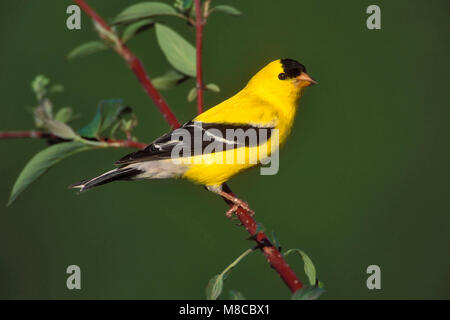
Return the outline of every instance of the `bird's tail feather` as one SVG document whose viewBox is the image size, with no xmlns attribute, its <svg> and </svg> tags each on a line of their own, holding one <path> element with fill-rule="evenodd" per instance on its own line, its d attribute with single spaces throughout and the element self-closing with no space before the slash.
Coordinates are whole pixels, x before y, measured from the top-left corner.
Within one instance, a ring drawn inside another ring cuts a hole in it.
<svg viewBox="0 0 450 320">
<path fill-rule="evenodd" d="M 120 180 L 128 180 L 139 174 L 144 171 L 135 168 L 129 167 L 127 168 L 120 168 L 114 169 L 92 179 L 84 180 L 69 186 L 69 188 L 76 188 L 80 189 L 80 192 L 90 189 L 94 187 L 102 185 L 113 181 Z"/>
</svg>

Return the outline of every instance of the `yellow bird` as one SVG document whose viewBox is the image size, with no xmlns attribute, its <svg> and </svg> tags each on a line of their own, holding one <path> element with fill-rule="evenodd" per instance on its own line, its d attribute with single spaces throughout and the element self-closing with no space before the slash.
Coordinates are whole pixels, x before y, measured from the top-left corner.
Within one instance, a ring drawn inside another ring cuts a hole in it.
<svg viewBox="0 0 450 320">
<path fill-rule="evenodd" d="M 117 180 L 131 180 L 177 178 L 183 178 L 205 186 L 209 190 L 222 196 L 234 204 L 227 214 L 228 218 L 240 206 L 252 212 L 245 203 L 223 190 L 222 185 L 232 177 L 240 172 L 265 162 L 285 141 L 291 130 L 299 101 L 306 87 L 317 83 L 307 74 L 305 66 L 292 59 L 280 59 L 271 62 L 250 79 L 246 87 L 230 98 L 206 111 L 181 127 L 158 138 L 144 149 L 125 156 L 115 163 L 118 167 L 92 179 L 86 180 L 71 186 L 82 191 Z"/>
</svg>

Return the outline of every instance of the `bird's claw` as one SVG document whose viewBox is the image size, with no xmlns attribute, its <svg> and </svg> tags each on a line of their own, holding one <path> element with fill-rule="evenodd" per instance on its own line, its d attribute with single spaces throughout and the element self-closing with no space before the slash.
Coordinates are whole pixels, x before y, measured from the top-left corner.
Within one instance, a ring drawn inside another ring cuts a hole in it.
<svg viewBox="0 0 450 320">
<path fill-rule="evenodd" d="M 239 207 L 239 205 L 235 204 L 230 207 L 230 208 L 226 213 L 226 217 L 229 219 L 235 219 L 237 218 L 232 215 L 237 211 L 237 210 Z"/>
<path fill-rule="evenodd" d="M 236 211 L 237 213 L 238 208 L 240 207 L 245 210 L 251 215 L 249 216 L 253 216 L 256 213 L 251 209 L 250 209 L 247 203 L 243 201 L 236 198 L 235 199 L 234 203 L 231 207 L 226 213 L 227 218 L 232 219 L 235 217 L 233 215 Z"/>
<path fill-rule="evenodd" d="M 248 203 L 244 201 L 237 199 L 236 200 L 235 204 L 247 211 L 249 214 L 249 215 L 253 217 L 255 213 L 251 208 L 250 210 Z"/>
</svg>

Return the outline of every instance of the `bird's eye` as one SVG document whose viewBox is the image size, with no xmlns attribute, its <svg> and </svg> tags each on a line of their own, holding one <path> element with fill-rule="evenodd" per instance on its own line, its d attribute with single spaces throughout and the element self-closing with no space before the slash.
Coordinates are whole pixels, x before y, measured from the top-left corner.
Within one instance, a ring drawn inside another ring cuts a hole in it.
<svg viewBox="0 0 450 320">
<path fill-rule="evenodd" d="M 281 80 L 285 80 L 287 77 L 288 76 L 284 73 L 280 73 L 278 76 L 279 79 Z"/>
</svg>

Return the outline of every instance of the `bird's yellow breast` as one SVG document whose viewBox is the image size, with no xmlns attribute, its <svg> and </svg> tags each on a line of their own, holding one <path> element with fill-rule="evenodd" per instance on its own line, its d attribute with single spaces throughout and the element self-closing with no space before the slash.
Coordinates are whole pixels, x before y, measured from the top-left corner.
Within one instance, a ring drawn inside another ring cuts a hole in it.
<svg viewBox="0 0 450 320">
<path fill-rule="evenodd" d="M 232 177 L 240 172 L 260 164 L 262 159 L 267 158 L 274 150 L 270 151 L 270 140 L 260 146 L 254 147 L 245 147 L 214 153 L 196 156 L 189 159 L 190 163 L 188 169 L 182 177 L 200 184 L 209 185 L 220 185 L 228 180 Z"/>
</svg>

